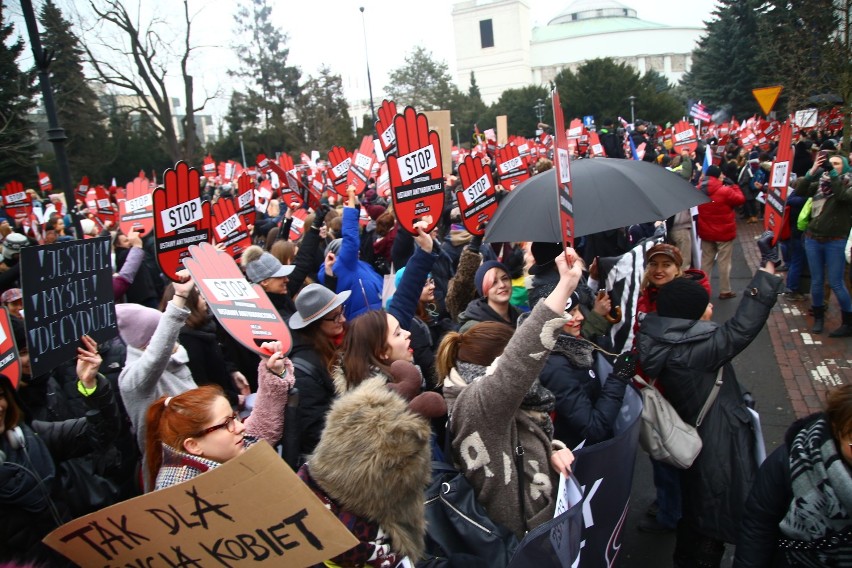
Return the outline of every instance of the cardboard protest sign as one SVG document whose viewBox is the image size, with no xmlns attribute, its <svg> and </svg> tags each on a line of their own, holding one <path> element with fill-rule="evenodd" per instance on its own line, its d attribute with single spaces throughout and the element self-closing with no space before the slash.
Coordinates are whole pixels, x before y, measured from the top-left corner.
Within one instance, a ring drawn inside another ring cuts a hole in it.
<svg viewBox="0 0 852 568">
<path fill-rule="evenodd" d="M 125 199 L 119 201 L 120 227 L 125 234 L 134 231 L 147 234 L 152 230 L 154 222 L 153 200 L 148 180 L 144 177 L 137 177 L 126 185 L 125 192 Z"/>
<path fill-rule="evenodd" d="M 200 175 L 197 169 L 191 168 L 184 162 L 180 160 L 173 169 L 168 169 L 164 175 L 164 186 L 153 191 L 154 214 L 154 230 L 156 245 L 157 261 L 163 273 L 173 281 L 180 281 L 175 273 L 183 268 L 183 259 L 189 256 L 188 248 L 191 245 L 210 241 L 210 202 L 202 202 L 200 196 Z"/>
<path fill-rule="evenodd" d="M 62 193 L 55 193 L 49 195 L 51 202 L 54 206 L 57 213 L 63 216 L 67 210 L 65 199 L 65 195 Z"/>
<path fill-rule="evenodd" d="M 17 388 L 21 375 L 21 367 L 18 350 L 13 331 L 9 313 L 6 307 L 2 307 L 2 311 L 0 311 L 0 374 L 4 375 L 10 382 L 13 388 Z"/>
<path fill-rule="evenodd" d="M 265 154 L 259 154 L 256 158 L 256 163 L 261 172 L 265 174 L 269 172 L 270 168 L 270 164 L 271 160 L 269 160 Z"/>
<path fill-rule="evenodd" d="M 202 168 L 203 174 L 208 180 L 212 181 L 216 177 L 217 173 L 217 166 L 215 161 L 211 155 L 207 155 L 204 159 Z"/>
<path fill-rule="evenodd" d="M 321 205 L 321 200 L 325 186 L 324 184 L 322 175 L 316 175 L 308 186 L 307 197 L 308 206 L 314 211 L 318 210 Z"/>
<path fill-rule="evenodd" d="M 500 178 L 500 183 L 505 189 L 510 190 L 530 177 L 529 170 L 526 159 L 522 158 L 517 147 L 513 144 L 509 144 L 498 149 L 496 153 L 496 157 L 497 171 Z"/>
<path fill-rule="evenodd" d="M 582 120 L 576 118 L 571 121 L 566 134 L 570 145 L 573 142 L 576 146 L 579 154 L 583 154 L 587 151 L 589 143 L 587 130 Z"/>
<path fill-rule="evenodd" d="M 245 278 L 233 258 L 226 253 L 218 251 L 207 242 L 190 248 L 191 257 L 186 259 L 184 263 L 212 312 L 225 330 L 235 339 L 252 351 L 266 355 L 260 348 L 261 342 L 280 341 L 284 352 L 288 352 L 292 343 L 289 330 L 275 307 L 259 284 L 250 284 Z"/>
<path fill-rule="evenodd" d="M 85 334 L 100 343 L 117 335 L 112 278 L 111 254 L 109 236 L 89 239 L 60 242 L 48 245 L 25 247 L 21 249 L 21 278 L 25 323 L 32 375 L 38 376 L 51 370 L 64 362 L 76 357 L 80 339 Z"/>
<path fill-rule="evenodd" d="M 243 169 L 241 165 L 231 160 L 219 163 L 218 168 L 218 173 L 222 183 L 230 183 L 234 180 L 241 174 Z"/>
<path fill-rule="evenodd" d="M 347 186 L 351 184 L 355 186 L 356 195 L 360 195 L 365 189 L 372 170 L 373 165 L 376 161 L 375 148 L 373 144 L 372 136 L 367 135 L 363 138 L 360 146 L 353 156 L 353 160 L 348 172 L 347 181 Z"/>
<path fill-rule="evenodd" d="M 280 198 L 283 206 L 288 207 L 293 206 L 302 207 L 304 203 L 301 196 L 303 191 L 302 187 L 297 178 L 298 174 L 294 171 L 288 171 L 286 174 L 286 178 L 287 184 L 280 187 Z"/>
<path fill-rule="evenodd" d="M 484 166 L 481 159 L 474 158 L 466 160 L 458 166 L 458 170 L 462 189 L 457 192 L 457 201 L 464 226 L 472 235 L 484 235 L 485 230 L 484 224 L 491 219 L 497 209 L 496 192 L 493 182 L 490 169 Z"/>
<path fill-rule="evenodd" d="M 394 126 L 394 120 L 398 113 L 395 102 L 384 99 L 378 111 L 378 119 L 375 126 L 382 152 L 386 161 L 388 156 L 397 154 L 397 147 L 396 134 Z"/>
<path fill-rule="evenodd" d="M 554 130 L 555 134 L 554 147 L 554 167 L 556 171 L 556 179 L 557 183 L 556 192 L 556 204 L 560 213 L 560 231 L 562 235 L 563 247 L 572 246 L 574 235 L 574 225 L 573 192 L 570 171 L 570 152 L 564 124 L 563 112 L 561 107 L 557 90 L 552 90 L 552 105 L 554 120 Z"/>
<path fill-rule="evenodd" d="M 244 172 L 237 178 L 237 201 L 238 211 L 247 225 L 254 225 L 256 216 L 254 193 L 254 179 Z"/>
<path fill-rule="evenodd" d="M 31 195 L 25 191 L 22 183 L 17 181 L 11 181 L 6 183 L 2 191 L 3 203 L 7 213 L 20 220 L 27 218 L 33 211 Z"/>
<path fill-rule="evenodd" d="M 189 481 L 126 501 L 74 520 L 52 532 L 42 541 L 79 565 L 114 568 L 129 566 L 235 567 L 249 565 L 284 566 L 299 568 L 320 564 L 357 545 L 358 541 L 331 511 L 327 509 L 266 442 L 262 441 L 235 458 Z"/>
<path fill-rule="evenodd" d="M 344 148 L 340 146 L 334 146 L 328 154 L 329 160 L 331 167 L 329 176 L 333 187 L 338 194 L 345 197 L 347 195 L 348 177 L 348 173 L 352 162 L 352 158 L 349 152 Z"/>
<path fill-rule="evenodd" d="M 698 143 L 698 136 L 694 126 L 685 121 L 681 120 L 673 126 L 673 148 L 676 153 L 680 154 L 681 151 L 686 150 L 690 152 L 694 151 L 697 147 Z"/>
<path fill-rule="evenodd" d="M 444 181 L 439 138 L 437 132 L 430 132 L 426 117 L 409 105 L 402 115 L 397 115 L 393 122 L 397 138 L 397 155 L 388 156 L 388 166 L 394 210 L 402 227 L 411 234 L 417 234 L 413 227 L 416 221 L 424 217 L 431 217 L 431 221 L 425 231 L 430 232 L 439 222 L 443 210 L 444 200 Z"/>
<path fill-rule="evenodd" d="M 214 241 L 223 244 L 226 248 L 226 252 L 237 260 L 244 250 L 251 245 L 251 239 L 245 221 L 238 211 L 234 198 L 228 197 L 222 197 L 212 207 L 212 217 L 211 221 Z"/>
<path fill-rule="evenodd" d="M 776 156 L 772 164 L 768 182 L 768 187 L 764 187 L 764 193 L 766 198 L 764 220 L 764 228 L 775 233 L 774 242 L 777 243 L 782 233 L 785 220 L 784 215 L 794 151 L 792 143 L 792 130 L 791 119 L 787 119 L 781 130 Z"/>
</svg>

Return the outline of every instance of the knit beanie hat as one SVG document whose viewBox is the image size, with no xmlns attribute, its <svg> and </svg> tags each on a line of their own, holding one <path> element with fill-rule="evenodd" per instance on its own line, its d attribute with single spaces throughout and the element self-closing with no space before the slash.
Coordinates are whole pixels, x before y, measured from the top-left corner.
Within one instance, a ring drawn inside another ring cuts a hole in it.
<svg viewBox="0 0 852 568">
<path fill-rule="evenodd" d="M 545 270 L 548 265 L 563 251 L 563 246 L 561 243 L 539 242 L 533 242 L 531 246 L 530 250 L 535 260 L 535 265 L 530 268 L 530 274 L 535 275 L 540 273 Z"/>
<path fill-rule="evenodd" d="M 162 314 L 158 310 L 133 303 L 123 303 L 115 305 L 118 331 L 121 338 L 127 345 L 139 349 L 146 347 L 150 341 L 159 323 Z"/>
<path fill-rule="evenodd" d="M 5 240 L 3 241 L 2 250 L 3 257 L 7 260 L 11 260 L 16 255 L 20 253 L 22 247 L 27 245 L 29 242 L 26 236 L 16 232 L 13 232 L 6 236 Z"/>
<path fill-rule="evenodd" d="M 509 275 L 509 271 L 503 263 L 495 260 L 490 260 L 483 263 L 476 271 L 474 280 L 475 288 L 480 296 L 484 296 L 487 294 L 487 290 L 483 290 L 483 281 L 487 272 L 493 268 L 499 268 Z"/>
<path fill-rule="evenodd" d="M 658 315 L 663 317 L 680 318 L 690 320 L 697 320 L 701 318 L 706 309 L 710 299 L 708 292 L 700 283 L 690 278 L 676 278 L 659 289 L 656 306 Z"/>
</svg>

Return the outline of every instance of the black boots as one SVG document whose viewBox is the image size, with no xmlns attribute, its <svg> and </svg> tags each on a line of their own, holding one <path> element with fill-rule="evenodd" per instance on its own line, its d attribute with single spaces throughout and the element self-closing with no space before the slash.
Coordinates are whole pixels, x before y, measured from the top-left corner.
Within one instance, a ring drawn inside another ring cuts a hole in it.
<svg viewBox="0 0 852 568">
<path fill-rule="evenodd" d="M 824 318 L 825 306 L 813 306 L 812 310 L 814 318 L 814 323 L 811 329 L 811 333 L 816 334 L 822 334 L 824 327 Z"/>
<path fill-rule="evenodd" d="M 846 312 L 841 312 L 842 316 L 842 324 L 836 329 L 829 333 L 829 337 L 852 337 L 852 312 Z"/>
</svg>

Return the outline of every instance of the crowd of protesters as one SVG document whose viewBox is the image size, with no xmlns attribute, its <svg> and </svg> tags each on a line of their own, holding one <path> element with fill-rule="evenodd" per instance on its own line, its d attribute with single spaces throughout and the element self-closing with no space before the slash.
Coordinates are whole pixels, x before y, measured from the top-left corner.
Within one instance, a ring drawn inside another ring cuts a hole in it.
<svg viewBox="0 0 852 568">
<path fill-rule="evenodd" d="M 328 193 L 294 233 L 295 209 L 273 200 L 252 227 L 252 242 L 239 262 L 248 281 L 261 286 L 293 333 L 293 348 L 286 354 L 276 342 L 263 345 L 271 355 L 261 358 L 239 344 L 217 323 L 188 273 L 170 283 L 157 266 L 153 235 L 100 228 L 112 240 L 118 337 L 100 346 L 84 337 L 77 358 L 42 376 L 31 376 L 21 309 L 20 248 L 38 243 L 13 214 L 0 223 L 3 261 L 0 265 L 0 300 L 10 311 L 23 369 L 21 384 L 0 381 L 0 559 L 63 565 L 39 540 L 61 523 L 134 496 L 180 483 L 228 462 L 261 439 L 282 448 L 283 459 L 359 540 L 358 546 L 329 561 L 341 566 L 394 566 L 407 556 L 413 563 L 425 559 L 423 497 L 432 458 L 443 454 L 464 473 L 490 517 L 519 537 L 553 517 L 559 476 L 570 474 L 574 448 L 609 440 L 634 373 L 655 379 L 679 414 L 691 424 L 716 381 L 722 381 L 719 395 L 700 430 L 706 443 L 697 461 L 686 471 L 655 463 L 656 502 L 642 530 L 677 533 L 675 566 L 719 566 L 725 543 L 736 544 L 739 566 L 809 565 L 850 560 L 852 402 L 847 385 L 831 395 L 826 413 L 796 424 L 784 444 L 758 473 L 753 429 L 730 361 L 756 337 L 781 291 L 793 302 L 811 295 L 814 334 L 822 332 L 827 284 L 840 304 L 842 323 L 832 337 L 852 337 L 852 303 L 844 277 L 852 210 L 852 179 L 848 159 L 826 134 L 799 139 L 780 252 L 762 239 L 763 263 L 730 322 L 712 323 L 712 296 L 724 301 L 738 296 L 729 279 L 738 216 L 747 224 L 761 221 L 760 197 L 777 144 L 750 151 L 733 137 L 720 152 L 713 139 L 674 153 L 639 120 L 627 144 L 605 120 L 601 142 L 617 159 L 642 146 L 644 157 L 691 182 L 711 199 L 692 213 L 577 239 L 576 250 L 554 243 L 486 243 L 465 229 L 455 197 L 459 178 L 446 176 L 446 207 L 434 231 L 417 222 L 414 235 L 400 227 L 388 197 L 380 195 L 372 178 L 362 195 Z M 608 293 L 597 290 L 596 258 L 622 254 L 644 239 L 662 241 L 649 249 L 635 320 L 636 344 L 618 356 L 608 353 L 613 308 Z M 54 212 L 45 222 L 41 243 L 99 234 L 93 220 L 84 219 L 76 236 L 70 218 Z M 211 181 L 203 196 L 213 202 L 232 189 Z M 525 450 L 517 472 L 503 462 L 520 446 Z M 595 376 L 601 358 L 609 362 L 609 376 Z M 537 173 L 551 167 L 543 157 L 529 167 Z M 711 292 L 709 278 L 716 266 L 720 289 Z M 297 420 L 284 420 L 291 408 L 298 408 Z M 702 169 L 708 151 L 717 159 Z M 702 244 L 693 250 L 694 231 Z"/>
</svg>

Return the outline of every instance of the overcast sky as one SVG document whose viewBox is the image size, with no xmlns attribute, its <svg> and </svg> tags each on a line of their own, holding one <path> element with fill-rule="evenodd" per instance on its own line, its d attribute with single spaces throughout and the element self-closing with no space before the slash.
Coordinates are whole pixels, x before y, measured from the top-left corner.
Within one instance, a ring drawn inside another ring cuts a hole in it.
<svg viewBox="0 0 852 568">
<path fill-rule="evenodd" d="M 365 8 L 363 23 L 367 32 L 367 46 L 375 100 L 379 103 L 389 72 L 403 64 L 405 56 L 418 44 L 430 50 L 435 58 L 447 62 L 451 73 L 455 73 L 455 55 L 452 26 L 452 0 L 294 0 L 273 2 L 273 20 L 289 38 L 287 44 L 290 50 L 288 64 L 300 66 L 304 76 L 315 74 L 322 65 L 328 65 L 333 72 L 341 75 L 349 98 L 367 97 L 366 80 L 365 46 L 360 5 Z M 222 91 L 222 98 L 208 107 L 218 119 L 225 111 L 233 84 L 226 71 L 239 65 L 231 46 L 235 42 L 234 20 L 239 3 L 234 0 L 190 0 L 190 11 L 196 14 L 192 33 L 195 44 L 203 47 L 194 53 L 194 73 L 209 92 Z M 694 0 L 681 4 L 656 0 L 623 0 L 623 4 L 637 10 L 639 18 L 664 24 L 701 27 L 710 18 L 715 5 L 715 0 Z M 143 20 L 156 13 L 170 22 L 183 22 L 182 2 L 174 0 L 125 0 L 132 14 L 138 9 Z M 532 25 L 543 25 L 569 5 L 570 1 L 530 0 Z M 90 17 L 81 2 L 58 0 L 57 4 L 74 17 Z M 19 33 L 26 35 L 23 23 L 18 17 L 20 8 L 16 1 L 6 4 L 11 11 Z M 178 80 L 169 85 L 172 96 L 181 96 L 182 89 Z M 665 46 L 648 45 L 649 52 L 665 52 Z M 175 59 L 172 74 L 179 78 L 178 60 Z M 90 34 L 88 38 L 93 42 L 104 37 Z M 180 39 L 178 30 L 175 43 L 179 48 Z M 35 0 L 36 11 L 41 2 Z M 467 89 L 466 81 L 460 88 Z"/>
</svg>

